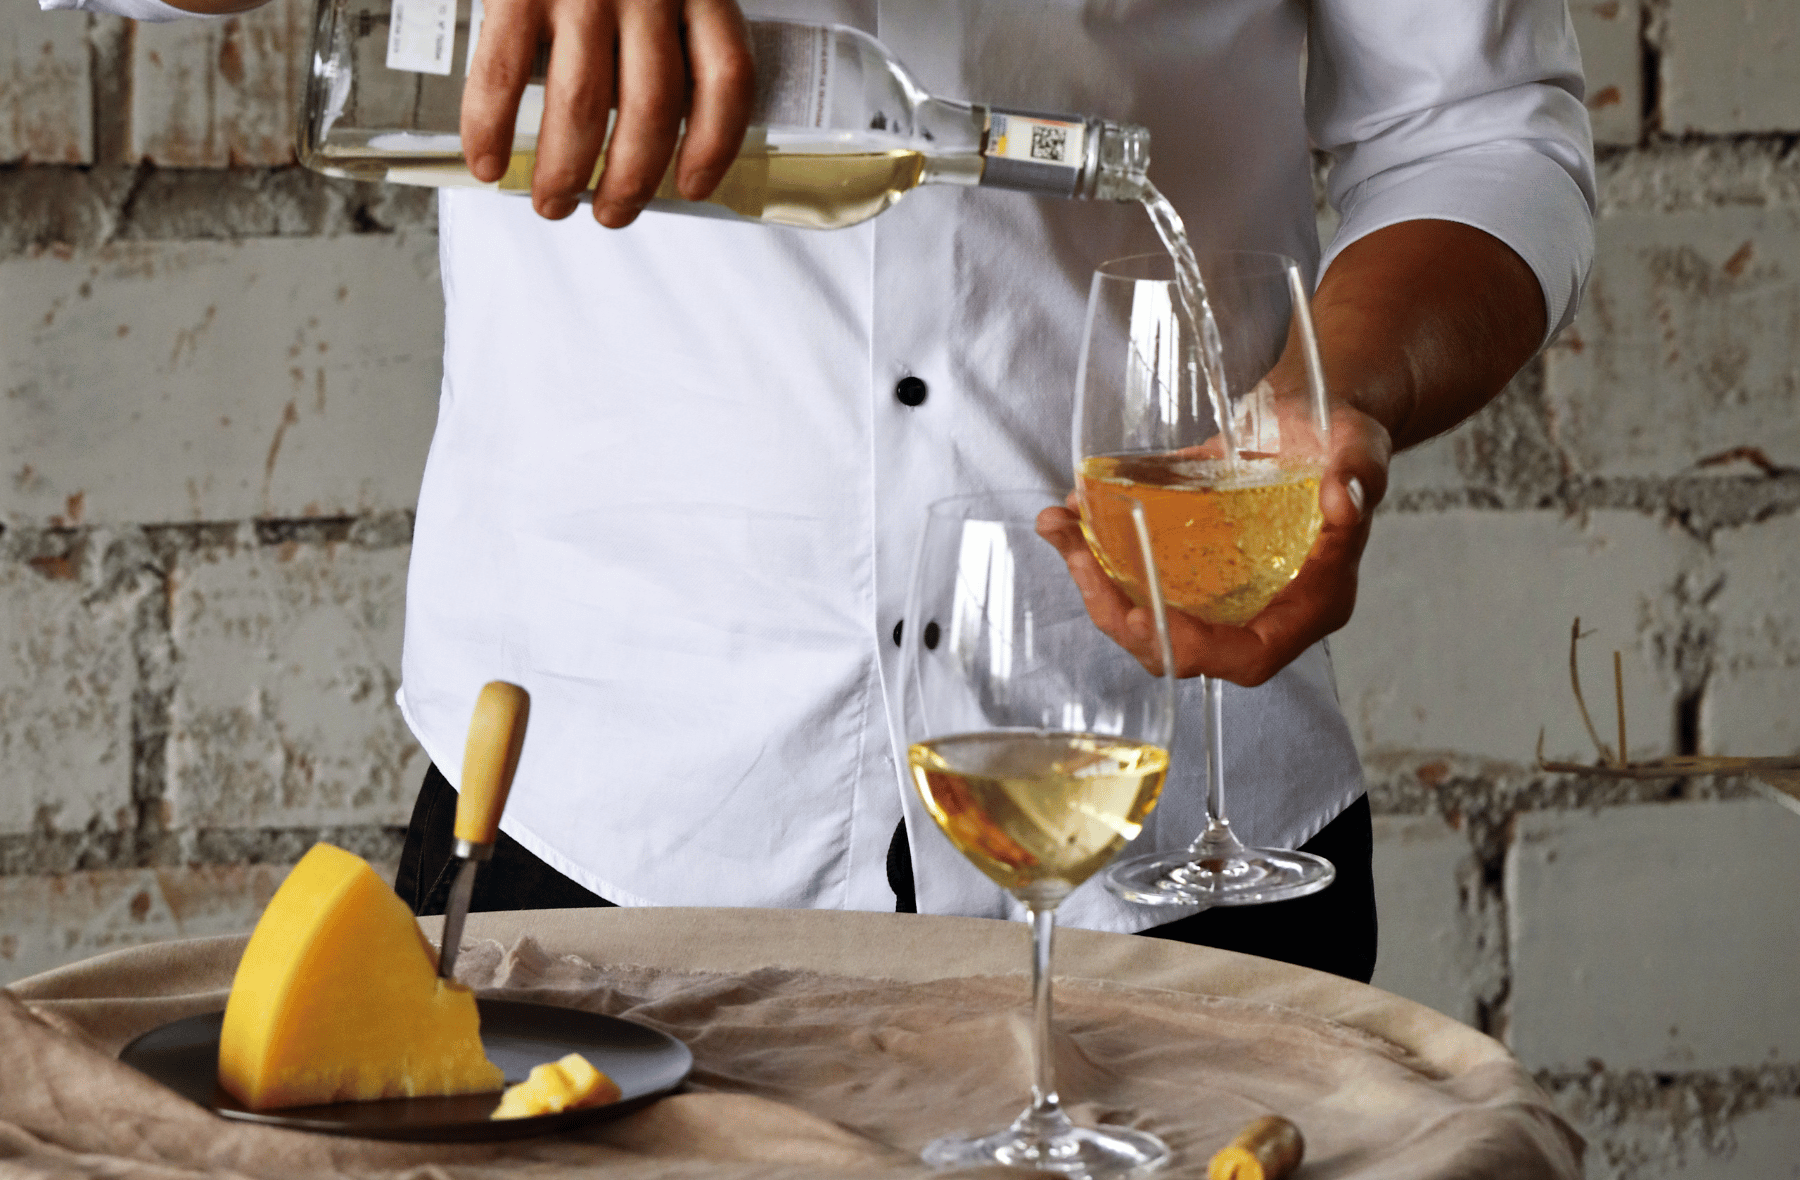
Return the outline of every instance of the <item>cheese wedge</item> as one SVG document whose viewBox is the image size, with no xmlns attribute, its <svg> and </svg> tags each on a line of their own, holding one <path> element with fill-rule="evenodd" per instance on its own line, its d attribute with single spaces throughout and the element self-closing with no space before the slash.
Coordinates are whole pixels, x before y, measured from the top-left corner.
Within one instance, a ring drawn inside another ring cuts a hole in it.
<svg viewBox="0 0 1800 1180">
<path fill-rule="evenodd" d="M 218 1081 L 248 1108 L 263 1109 L 402 1096 L 446 1095 L 496 1090 L 504 1085 L 503 1073 L 484 1057 L 474 996 L 467 988 L 436 978 L 434 953 L 409 909 L 363 859 L 323 842 L 310 849 L 279 888 L 253 932 L 234 979 L 221 1030 Z"/>
<path fill-rule="evenodd" d="M 623 1095 L 618 1085 L 579 1054 L 571 1053 L 559 1060 L 533 1067 L 526 1081 L 507 1087 L 491 1119 L 525 1118 L 616 1102 Z"/>
</svg>

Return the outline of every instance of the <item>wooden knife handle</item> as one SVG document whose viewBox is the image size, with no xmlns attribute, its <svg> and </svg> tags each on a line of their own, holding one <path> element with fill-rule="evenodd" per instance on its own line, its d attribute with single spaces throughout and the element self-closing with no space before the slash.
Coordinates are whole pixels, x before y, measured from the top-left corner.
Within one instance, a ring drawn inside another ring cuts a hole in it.
<svg viewBox="0 0 1800 1180">
<path fill-rule="evenodd" d="M 454 827 L 455 838 L 477 845 L 493 844 L 523 744 L 529 710 L 529 695 L 521 686 L 495 680 L 485 685 L 479 694 L 469 728 Z"/>
<path fill-rule="evenodd" d="M 1257 1119 L 1244 1128 L 1230 1144 L 1211 1158 L 1206 1180 L 1286 1180 L 1298 1167 L 1304 1155 L 1304 1141 L 1297 1126 L 1285 1118 L 1271 1115 Z"/>
</svg>

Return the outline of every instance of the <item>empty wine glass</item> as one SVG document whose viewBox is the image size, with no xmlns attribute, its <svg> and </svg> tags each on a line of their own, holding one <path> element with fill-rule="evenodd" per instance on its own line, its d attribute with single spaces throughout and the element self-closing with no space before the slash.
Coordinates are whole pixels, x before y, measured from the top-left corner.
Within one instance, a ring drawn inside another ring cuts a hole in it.
<svg viewBox="0 0 1800 1180">
<path fill-rule="evenodd" d="M 1302 276 L 1293 260 L 1274 254 L 1228 253 L 1199 259 L 1207 297 L 1191 309 L 1184 306 L 1170 255 L 1145 255 L 1104 264 L 1092 280 L 1075 407 L 1074 454 L 1082 526 L 1090 546 L 1110 576 L 1140 605 L 1149 600 L 1135 549 L 1134 505 L 1146 517 L 1163 596 L 1170 607 L 1209 623 L 1241 624 L 1253 618 L 1297 574 L 1320 528 L 1319 488 L 1329 436 L 1325 389 Z M 1108 888 L 1130 901 L 1163 905 L 1243 905 L 1299 897 L 1325 888 L 1336 874 L 1328 860 L 1304 852 L 1246 847 L 1231 830 L 1224 802 L 1221 685 L 1210 676 L 1203 682 L 1208 824 L 1189 849 L 1122 860 L 1107 873 Z"/>
<path fill-rule="evenodd" d="M 1028 908 L 1033 929 L 1034 1079 L 1029 1107 L 1008 1126 L 992 1133 L 948 1136 L 929 1144 L 922 1158 L 935 1167 L 1017 1166 L 1085 1177 L 1119 1176 L 1158 1167 L 1169 1159 L 1168 1147 L 1147 1132 L 1116 1126 L 1076 1127 L 1060 1107 L 1050 1057 L 1052 932 L 1056 906 L 1136 836 L 1156 802 L 1168 767 L 1175 689 L 1172 676 L 1153 676 L 1092 624 L 1059 554 L 1035 529 L 1036 514 L 1056 501 L 1047 493 L 958 498 L 931 506 L 917 558 L 904 618 L 938 622 L 931 636 L 908 637 L 901 657 L 898 732 L 907 745 L 911 780 L 936 824 L 966 858 Z M 1151 559 L 1140 511 L 1134 572 Z M 1167 656 L 1167 630 L 1158 626 Z"/>
</svg>

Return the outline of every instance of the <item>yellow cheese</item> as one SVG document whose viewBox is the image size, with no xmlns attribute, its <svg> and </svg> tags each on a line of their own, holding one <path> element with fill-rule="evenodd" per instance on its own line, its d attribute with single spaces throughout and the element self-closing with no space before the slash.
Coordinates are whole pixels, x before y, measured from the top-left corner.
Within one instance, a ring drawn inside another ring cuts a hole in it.
<svg viewBox="0 0 1800 1180">
<path fill-rule="evenodd" d="M 578 1054 L 571 1053 L 558 1061 L 533 1067 L 526 1081 L 507 1088 L 491 1119 L 524 1118 L 616 1102 L 621 1096 L 621 1090 L 610 1078 Z"/>
<path fill-rule="evenodd" d="M 467 988 L 437 979 L 434 954 L 408 908 L 360 857 L 322 842 L 310 849 L 280 887 L 253 932 L 234 979 L 220 1036 L 219 1082 L 252 1110 L 388 1097 L 456 1094 L 496 1090 L 504 1085 L 503 1073 L 483 1055 L 475 998 Z"/>
</svg>

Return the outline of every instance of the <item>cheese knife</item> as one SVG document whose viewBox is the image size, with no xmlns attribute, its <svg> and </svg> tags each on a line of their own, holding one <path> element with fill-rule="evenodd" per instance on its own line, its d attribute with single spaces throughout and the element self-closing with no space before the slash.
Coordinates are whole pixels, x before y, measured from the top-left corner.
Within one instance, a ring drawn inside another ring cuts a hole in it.
<svg viewBox="0 0 1800 1180">
<path fill-rule="evenodd" d="M 487 683 L 478 696 L 468 733 L 453 831 L 455 839 L 453 854 L 459 863 L 447 898 L 437 976 L 452 980 L 478 866 L 492 857 L 500 820 L 522 748 L 529 710 L 529 694 L 521 687 L 501 680 Z"/>
</svg>

